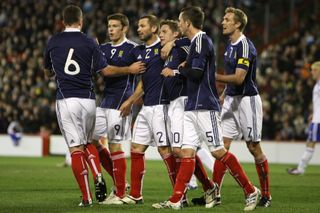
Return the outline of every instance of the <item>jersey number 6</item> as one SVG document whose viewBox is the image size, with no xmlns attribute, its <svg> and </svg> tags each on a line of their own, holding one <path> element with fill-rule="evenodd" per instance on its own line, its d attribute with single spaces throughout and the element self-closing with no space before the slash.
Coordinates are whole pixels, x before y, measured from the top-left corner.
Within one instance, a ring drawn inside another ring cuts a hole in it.
<svg viewBox="0 0 320 213">
<path fill-rule="evenodd" d="M 64 68 L 64 72 L 67 74 L 71 75 L 75 75 L 79 73 L 80 71 L 80 67 L 78 63 L 74 60 L 72 58 L 73 52 L 74 54 L 74 49 L 72 48 L 70 48 L 68 54 L 65 64 Z M 71 70 L 70 71 L 70 66 L 72 65 L 76 68 Z"/>
</svg>

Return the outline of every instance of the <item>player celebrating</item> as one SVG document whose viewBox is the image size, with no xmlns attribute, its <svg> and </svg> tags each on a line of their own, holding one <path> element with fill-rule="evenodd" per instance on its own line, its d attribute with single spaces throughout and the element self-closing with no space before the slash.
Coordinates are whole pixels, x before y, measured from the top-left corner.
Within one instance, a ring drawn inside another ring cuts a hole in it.
<svg viewBox="0 0 320 213">
<path fill-rule="evenodd" d="M 70 5 L 63 10 L 63 21 L 66 28 L 64 32 L 52 36 L 47 45 L 44 58 L 46 76 L 54 76 L 57 84 L 56 99 L 56 110 L 59 126 L 69 148 L 71 155 L 73 172 L 82 193 L 82 200 L 79 206 L 82 207 L 91 206 L 92 202 L 92 195 L 89 187 L 87 162 L 91 168 L 95 181 L 96 193 L 96 197 L 98 201 L 104 200 L 106 196 L 106 187 L 101 175 L 101 170 L 98 153 L 94 146 L 90 144 L 95 120 L 95 112 L 96 108 L 95 101 L 95 95 L 93 89 L 92 72 L 101 72 L 105 75 L 109 75 L 115 73 L 125 73 L 137 71 L 143 71 L 144 67 L 142 62 L 134 64 L 128 69 L 128 67 L 119 68 L 111 66 L 108 66 L 96 42 L 81 32 L 83 21 L 82 12 L 80 8 L 76 6 Z"/>
<path fill-rule="evenodd" d="M 175 180 L 175 159 L 171 152 L 171 148 L 169 143 L 166 129 L 167 109 L 166 105 L 168 102 L 166 95 L 163 88 L 163 76 L 160 75 L 164 62 L 160 57 L 160 51 L 161 47 L 160 40 L 157 34 L 158 32 L 158 19 L 152 15 L 148 15 L 139 19 L 138 28 L 139 39 L 146 44 L 137 47 L 133 49 L 132 54 L 128 56 L 127 60 L 132 62 L 138 60 L 142 60 L 146 65 L 146 72 L 142 74 L 141 78 L 134 93 L 128 100 L 124 102 L 120 108 L 124 117 L 129 113 L 134 102 L 143 95 L 143 105 L 137 117 L 134 125 L 132 142 L 131 147 L 131 190 L 129 195 L 122 199 L 123 202 L 127 204 L 139 204 L 143 203 L 142 190 L 142 183 L 145 170 L 144 154 L 149 145 L 154 145 L 154 141 L 156 144 L 159 152 L 166 164 L 168 169 L 169 176 L 171 180 Z"/>
<path fill-rule="evenodd" d="M 100 107 L 97 108 L 96 123 L 93 137 L 95 141 L 103 167 L 105 168 L 114 180 L 115 188 L 115 194 L 112 193 L 102 204 L 124 204 L 121 200 L 125 194 L 125 188 L 126 184 L 125 180 L 126 172 L 126 162 L 124 154 L 121 147 L 121 143 L 131 139 L 131 115 L 121 118 L 119 109 L 121 105 L 126 99 L 132 95 L 134 89 L 133 86 L 134 75 L 121 75 L 119 76 L 106 76 L 104 79 L 105 84 L 104 95 Z M 108 16 L 108 32 L 111 42 L 100 46 L 107 60 L 108 64 L 121 67 L 126 66 L 125 60 L 129 52 L 137 45 L 126 38 L 126 32 L 128 31 L 129 23 L 128 19 L 125 15 L 118 13 Z M 100 138 L 107 136 L 109 147 L 111 154 L 111 160 L 110 158 L 110 154 L 106 148 L 98 142 Z"/>
<path fill-rule="evenodd" d="M 170 132 L 169 136 L 172 149 L 174 154 L 176 158 L 176 172 L 177 174 L 180 166 L 181 148 L 183 132 L 183 120 L 185 104 L 187 100 L 187 91 L 186 93 L 187 85 L 186 86 L 187 80 L 183 75 L 181 75 L 178 70 L 178 66 L 185 61 L 188 53 L 190 43 L 189 39 L 185 38 L 186 41 L 184 46 L 179 47 L 177 46 L 173 47 L 170 55 L 167 59 L 165 63 L 164 68 L 161 73 L 165 78 L 165 90 L 167 91 L 170 102 L 168 109 L 168 122 L 167 120 L 168 129 Z M 178 22 L 170 20 L 165 20 L 160 23 L 160 32 L 159 36 L 161 41 L 161 45 L 163 46 L 168 43 L 181 36 L 178 26 Z M 199 157 L 196 154 L 196 160 L 195 173 L 198 178 L 202 184 L 204 191 L 206 191 L 213 188 L 214 186 L 212 181 L 210 181 Z M 185 199 L 183 199 L 182 204 L 186 203 Z M 175 179 L 172 183 L 175 184 Z M 190 182 L 188 186 L 189 188 Z M 212 168 L 213 170 L 213 163 Z"/>
<path fill-rule="evenodd" d="M 306 149 L 301 159 L 297 168 L 288 169 L 288 173 L 292 175 L 303 175 L 308 164 L 312 158 L 314 153 L 315 147 L 316 142 L 320 142 L 320 87 L 320 61 L 316 61 L 318 62 L 314 62 L 311 66 L 311 73 L 314 80 L 315 78 L 316 82 L 316 83 L 313 89 L 312 100 L 313 112 L 309 117 L 309 121 L 310 119 L 311 123 L 309 127 Z"/>
<path fill-rule="evenodd" d="M 188 100 L 185 108 L 184 119 L 183 139 L 181 152 L 182 156 L 180 169 L 176 181 L 173 194 L 168 201 L 161 203 L 153 204 L 153 208 L 166 208 L 181 209 L 181 200 L 195 168 L 195 155 L 197 147 L 200 147 L 201 141 L 205 141 L 209 149 L 214 157 L 222 162 L 229 168 L 232 175 L 243 188 L 247 197 L 246 202 L 245 211 L 249 211 L 254 209 L 257 203 L 259 195 L 259 190 L 254 187 L 249 181 L 238 161 L 235 156 L 226 150 L 223 145 L 220 123 L 220 106 L 219 99 L 215 85 L 215 56 L 213 44 L 211 40 L 205 33 L 201 31 L 204 19 L 204 12 L 198 7 L 187 7 L 182 10 L 179 16 L 179 25 L 181 32 L 191 40 L 191 43 L 185 66 L 180 69 L 180 73 L 184 74 L 187 78 L 187 90 Z M 215 184 L 213 189 L 207 191 L 205 194 L 206 207 L 210 208 L 216 205 L 216 194 L 220 188 Z"/>
<path fill-rule="evenodd" d="M 242 10 L 230 7 L 225 10 L 225 14 L 222 21 L 223 33 L 230 38 L 230 42 L 227 46 L 224 56 L 226 75 L 216 74 L 216 80 L 227 84 L 225 91 L 225 96 L 221 114 L 223 138 L 225 147 L 229 149 L 232 140 L 237 138 L 242 134 L 247 144 L 248 149 L 254 157 L 256 165 L 256 169 L 259 176 L 262 196 L 258 205 L 268 207 L 271 202 L 271 198 L 269 186 L 269 167 L 267 159 L 260 146 L 262 125 L 262 106 L 261 99 L 259 95 L 256 82 L 257 52 L 252 42 L 242 33 L 247 23 L 247 16 Z M 214 180 L 220 186 L 227 168 L 221 161 L 216 161 L 214 168 Z"/>
</svg>

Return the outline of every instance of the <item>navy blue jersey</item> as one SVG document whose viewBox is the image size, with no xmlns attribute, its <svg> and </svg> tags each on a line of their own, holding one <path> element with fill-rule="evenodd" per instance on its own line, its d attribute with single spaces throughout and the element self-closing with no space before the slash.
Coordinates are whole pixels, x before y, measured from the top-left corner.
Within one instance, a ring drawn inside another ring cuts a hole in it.
<svg viewBox="0 0 320 213">
<path fill-rule="evenodd" d="M 111 77 L 104 77 L 105 86 L 104 91 L 104 96 L 101 105 L 102 108 L 119 109 L 122 103 L 130 97 L 134 91 L 133 84 L 134 75 L 121 75 L 123 76 Z M 133 48 L 138 45 L 137 44 L 126 39 L 122 43 L 117 45 L 113 45 L 109 43 L 101 45 L 101 49 L 105 56 L 108 64 L 120 67 L 127 66 L 126 59 L 128 55 Z"/>
<path fill-rule="evenodd" d="M 185 61 L 189 50 L 190 41 L 188 40 L 189 41 L 188 45 L 179 47 L 177 46 L 173 47 L 173 48 L 170 55 L 166 61 L 164 67 L 167 67 L 175 71 L 175 76 L 171 77 L 165 77 L 164 83 L 165 85 L 165 89 L 168 95 L 169 100 L 171 101 L 181 96 L 187 96 L 187 84 L 186 86 L 187 81 L 185 77 L 178 72 L 178 67 L 181 63 Z"/>
<path fill-rule="evenodd" d="M 188 100 L 185 109 L 186 111 L 197 110 L 211 110 L 220 111 L 220 107 L 219 98 L 215 84 L 215 74 L 216 70 L 215 63 L 215 53 L 213 44 L 211 39 L 203 32 L 200 32 L 192 39 L 187 58 L 187 63 L 185 67 L 200 71 L 203 73 L 200 81 L 194 81 L 188 78 L 187 84 L 187 88 Z"/>
<path fill-rule="evenodd" d="M 247 71 L 246 77 L 241 85 L 228 84 L 226 90 L 225 94 L 231 96 L 235 96 L 239 95 L 246 96 L 253 96 L 258 94 L 258 91 L 256 83 L 257 54 L 257 52 L 253 44 L 249 39 L 242 35 L 234 45 L 230 41 L 226 48 L 224 56 L 225 68 L 226 74 L 235 74 L 237 68 L 241 68 Z"/>
<path fill-rule="evenodd" d="M 144 93 L 143 100 L 145 106 L 150 106 L 162 104 L 167 104 L 168 102 L 167 95 L 164 90 L 164 77 L 160 74 L 162 70 L 164 65 L 164 61 L 160 58 L 160 52 L 161 48 L 160 39 L 157 39 L 157 41 L 151 45 L 148 46 L 142 45 L 135 47 L 127 57 L 126 62 L 130 64 L 137 61 L 141 61 L 146 64 L 146 71 L 142 75 L 143 89 Z"/>
<path fill-rule="evenodd" d="M 54 35 L 48 42 L 45 52 L 45 69 L 54 71 L 56 75 L 55 77 L 57 85 L 56 98 L 61 99 L 74 97 L 83 98 L 95 99 L 94 88 L 92 77 L 93 72 L 97 72 L 107 66 L 107 63 L 98 45 L 95 41 L 79 31 L 67 31 Z"/>
</svg>

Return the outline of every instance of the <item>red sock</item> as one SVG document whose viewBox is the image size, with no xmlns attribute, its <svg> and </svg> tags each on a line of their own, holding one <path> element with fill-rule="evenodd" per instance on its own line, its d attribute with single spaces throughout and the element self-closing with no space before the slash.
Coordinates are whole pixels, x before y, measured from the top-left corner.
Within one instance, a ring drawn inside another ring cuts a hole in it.
<svg viewBox="0 0 320 213">
<path fill-rule="evenodd" d="M 135 198 L 140 198 L 142 195 L 142 185 L 143 177 L 145 173 L 145 164 L 144 153 L 141 153 L 131 152 L 131 190 L 130 195 Z"/>
<path fill-rule="evenodd" d="M 261 191 L 262 196 L 264 196 L 268 198 L 270 197 L 269 181 L 269 167 L 268 162 L 266 157 L 264 157 L 264 159 L 262 161 L 258 162 L 256 162 L 256 168 L 259 178 L 260 183 Z"/>
<path fill-rule="evenodd" d="M 245 195 L 248 195 L 254 192 L 255 190 L 253 186 L 249 180 L 239 162 L 235 156 L 232 153 L 228 152 L 220 159 L 221 162 L 225 164 L 228 169 L 230 173 L 235 179 L 238 183 L 243 189 L 245 193 Z"/>
<path fill-rule="evenodd" d="M 176 177 L 178 175 L 181 163 L 181 159 L 179 157 L 175 157 L 175 161 L 176 163 L 175 167 Z"/>
<path fill-rule="evenodd" d="M 174 187 L 174 186 L 176 179 L 176 172 L 175 174 L 176 169 L 175 167 L 176 161 L 175 157 L 171 154 L 167 154 L 169 155 L 162 156 L 164 162 L 167 168 L 167 169 L 169 176 L 171 182 L 173 187 Z"/>
<path fill-rule="evenodd" d="M 77 181 L 82 194 L 82 200 L 86 201 L 90 201 L 92 200 L 92 196 L 89 185 L 88 174 L 88 170 L 86 162 L 84 153 L 81 151 L 76 151 L 71 154 L 71 158 L 72 164 L 71 163 L 73 173 Z"/>
<path fill-rule="evenodd" d="M 126 161 L 125 156 L 123 151 L 117 151 L 119 152 L 115 152 L 111 153 L 111 157 L 113 162 L 113 172 L 114 180 L 116 188 L 116 196 L 123 198 L 125 194 L 125 189 L 126 181 L 125 183 L 126 173 Z"/>
<path fill-rule="evenodd" d="M 195 158 L 195 169 L 194 173 L 197 178 L 201 183 L 204 191 L 208 191 L 206 190 L 213 188 L 213 183 L 209 178 L 206 172 L 206 171 L 203 166 L 201 159 L 196 155 Z"/>
<path fill-rule="evenodd" d="M 179 202 L 183 197 L 185 193 L 187 186 L 195 169 L 195 159 L 193 158 L 182 158 L 181 160 L 181 164 L 179 172 L 177 176 L 173 194 L 170 198 L 170 201 L 174 203 Z"/>
<path fill-rule="evenodd" d="M 113 180 L 114 182 L 113 169 L 113 164 L 111 158 L 111 156 L 107 148 L 102 145 L 98 147 L 100 161 L 104 169 L 106 170 Z"/>
<path fill-rule="evenodd" d="M 101 175 L 101 168 L 100 163 L 99 154 L 95 146 L 91 144 L 87 144 L 85 149 L 85 153 L 86 160 L 92 172 L 94 180 L 96 180 L 97 175 Z"/>
<path fill-rule="evenodd" d="M 213 171 L 213 181 L 219 185 L 220 189 L 221 189 L 222 182 L 225 174 L 227 170 L 227 167 L 219 160 L 215 160 Z"/>
</svg>

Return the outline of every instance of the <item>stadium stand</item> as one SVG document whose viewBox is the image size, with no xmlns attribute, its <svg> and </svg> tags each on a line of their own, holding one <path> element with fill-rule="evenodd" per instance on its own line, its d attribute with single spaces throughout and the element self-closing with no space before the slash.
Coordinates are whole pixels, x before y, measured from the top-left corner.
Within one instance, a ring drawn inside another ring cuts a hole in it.
<svg viewBox="0 0 320 213">
<path fill-rule="evenodd" d="M 52 81 L 45 79 L 43 73 L 43 53 L 46 42 L 51 35 L 64 29 L 61 20 L 61 10 L 68 3 L 74 3 L 82 7 L 85 15 L 85 24 L 83 29 L 89 36 L 97 37 L 100 43 L 106 42 L 106 19 L 109 14 L 116 12 L 125 13 L 129 18 L 132 26 L 127 36 L 137 42 L 136 31 L 137 20 L 141 15 L 152 13 L 161 18 L 177 19 L 180 9 L 188 5 L 198 5 L 205 8 L 206 18 L 204 29 L 210 36 L 220 43 L 218 53 L 223 52 L 223 44 L 219 28 L 224 8 L 226 4 L 244 8 L 253 21 L 246 27 L 251 38 L 256 36 L 256 41 L 260 47 L 260 72 L 258 80 L 264 107 L 264 120 L 263 135 L 264 139 L 285 140 L 305 140 L 305 131 L 307 127 L 308 112 L 310 112 L 311 92 L 313 83 L 308 70 L 312 62 L 320 59 L 320 35 L 319 16 L 311 14 L 306 17 L 295 16 L 293 28 L 282 27 L 282 31 L 291 33 L 279 39 L 272 37 L 273 44 L 261 42 L 261 26 L 264 21 L 261 17 L 261 12 L 264 11 L 266 1 L 253 1 L 249 0 L 233 1 L 212 1 L 160 0 L 156 1 L 138 0 L 134 1 L 128 0 L 96 1 L 91 0 L 73 1 L 63 1 L 59 0 L 47 1 L 32 1 L 2 0 L 0 4 L 0 26 L 1 30 L 0 39 L 0 134 L 6 133 L 9 123 L 14 120 L 19 121 L 23 127 L 24 133 L 39 133 L 41 128 L 45 128 L 56 134 L 60 134 L 55 115 L 55 105 L 54 101 L 55 85 Z M 97 93 L 101 93 L 103 87 L 102 78 L 97 78 Z M 297 5 L 303 3 L 310 7 L 315 1 L 296 1 Z M 277 4 L 280 13 L 287 4 Z M 270 22 L 277 19 L 276 14 L 270 17 Z M 271 34 L 282 34 L 278 31 Z M 222 62 L 218 61 L 220 67 Z"/>
</svg>

